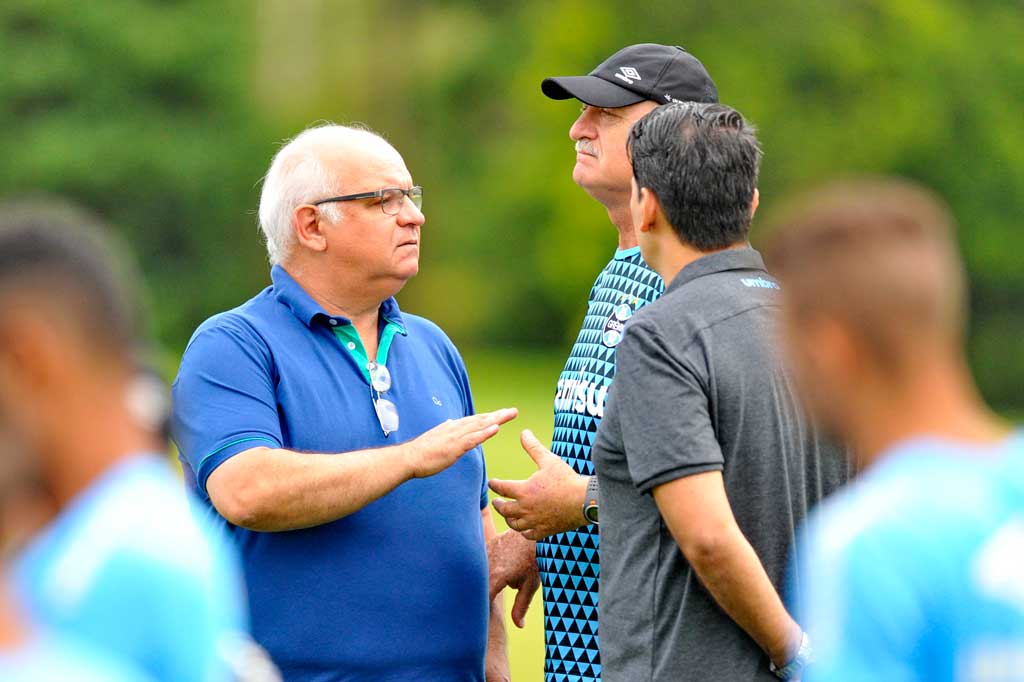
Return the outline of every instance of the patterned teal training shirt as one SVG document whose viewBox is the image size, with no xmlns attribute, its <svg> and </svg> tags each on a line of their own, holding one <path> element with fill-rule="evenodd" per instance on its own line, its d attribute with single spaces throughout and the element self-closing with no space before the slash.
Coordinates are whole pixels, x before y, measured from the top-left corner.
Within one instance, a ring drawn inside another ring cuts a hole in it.
<svg viewBox="0 0 1024 682">
<path fill-rule="evenodd" d="M 554 404 L 554 427 L 552 449 L 580 474 L 590 476 L 594 474 L 590 447 L 603 414 L 607 395 L 615 370 L 615 353 L 626 322 L 640 308 L 658 298 L 664 289 L 662 279 L 643 261 L 638 247 L 618 251 L 598 276 L 590 292 L 587 312 L 582 327 L 558 381 Z M 537 544 L 537 556 L 544 593 L 546 654 L 545 682 L 597 682 L 601 671 L 597 633 L 598 623 L 597 609 L 599 565 L 597 527 L 592 525 L 545 539 Z"/>
</svg>

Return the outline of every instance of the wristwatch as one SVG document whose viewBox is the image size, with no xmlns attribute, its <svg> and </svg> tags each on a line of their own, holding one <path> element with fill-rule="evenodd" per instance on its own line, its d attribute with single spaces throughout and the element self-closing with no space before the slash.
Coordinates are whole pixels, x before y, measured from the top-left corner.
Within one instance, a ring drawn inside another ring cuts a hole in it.
<svg viewBox="0 0 1024 682">
<path fill-rule="evenodd" d="M 770 662 L 770 669 L 780 680 L 790 680 L 798 677 L 806 665 L 812 662 L 813 658 L 813 651 L 811 647 L 809 639 L 806 633 L 802 633 L 801 643 L 797 652 L 793 659 L 781 667 L 776 667 L 773 662 Z"/>
<path fill-rule="evenodd" d="M 582 509 L 583 517 L 590 523 L 597 525 L 599 522 L 599 488 L 597 476 L 591 476 L 588 480 L 586 493 Z"/>
</svg>

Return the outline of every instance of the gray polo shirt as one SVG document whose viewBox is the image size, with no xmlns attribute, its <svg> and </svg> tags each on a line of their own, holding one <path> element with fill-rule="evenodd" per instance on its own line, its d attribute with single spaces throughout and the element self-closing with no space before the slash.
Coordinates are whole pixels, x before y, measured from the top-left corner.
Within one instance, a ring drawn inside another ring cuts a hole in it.
<svg viewBox="0 0 1024 682">
<path fill-rule="evenodd" d="M 776 355 L 775 329 L 779 312 L 779 287 L 766 271 L 760 254 L 749 247 L 710 254 L 685 267 L 657 301 L 639 311 L 628 326 L 617 353 L 616 376 L 592 452 L 601 490 L 601 563 L 599 628 L 604 682 L 711 680 L 715 682 L 773 680 L 765 653 L 716 603 L 700 582 L 665 525 L 650 493 L 657 486 L 690 475 L 720 469 L 736 520 L 757 553 L 776 589 L 782 594 L 795 531 L 809 509 L 848 478 L 849 466 L 842 450 L 824 440 L 805 419 Z"/>
</svg>

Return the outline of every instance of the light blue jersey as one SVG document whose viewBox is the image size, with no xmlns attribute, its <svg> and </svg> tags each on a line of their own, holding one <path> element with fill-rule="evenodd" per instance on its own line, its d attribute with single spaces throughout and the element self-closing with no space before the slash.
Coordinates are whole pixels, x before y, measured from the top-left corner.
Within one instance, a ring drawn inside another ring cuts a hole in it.
<svg viewBox="0 0 1024 682">
<path fill-rule="evenodd" d="M 246 626 L 239 570 L 229 550 L 191 516 L 179 482 L 164 461 L 153 455 L 138 455 L 122 461 L 69 503 L 51 525 L 42 531 L 16 561 L 13 575 L 15 588 L 32 620 L 55 633 L 66 633 L 134 665 L 159 682 L 224 682 L 235 678 L 230 664 L 238 634 Z"/>
<path fill-rule="evenodd" d="M 798 569 L 808 590 L 800 596 L 798 621 L 807 629 L 817 660 L 805 670 L 804 681 L 853 682 L 1004 682 L 1024 680 L 1024 493 L 1024 441 L 1016 437 L 994 447 L 972 447 L 935 439 L 913 439 L 889 450 L 857 480 L 827 502 L 808 519 Z"/>
<path fill-rule="evenodd" d="M 148 676 L 91 648 L 65 638 L 45 637 L 34 637 L 14 650 L 0 650 L 0 681 L 9 682 L 154 682 Z"/>
</svg>

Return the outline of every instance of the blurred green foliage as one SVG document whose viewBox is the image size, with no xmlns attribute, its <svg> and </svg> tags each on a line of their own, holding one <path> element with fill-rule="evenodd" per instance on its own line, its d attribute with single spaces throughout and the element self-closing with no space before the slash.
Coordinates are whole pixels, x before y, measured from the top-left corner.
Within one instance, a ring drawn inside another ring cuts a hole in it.
<svg viewBox="0 0 1024 682">
<path fill-rule="evenodd" d="M 118 226 L 125 241 L 134 248 L 147 278 L 152 320 L 162 341 L 180 347 L 195 324 L 214 309 L 232 306 L 263 275 L 263 258 L 251 212 L 257 201 L 256 183 L 272 143 L 259 115 L 253 116 L 247 78 L 256 44 L 249 13 L 204 2 L 144 2 L 124 0 L 84 3 L 37 0 L 8 0 L 0 6 L 0 192 L 7 195 L 45 192 L 67 196 L 88 206 Z"/>
<path fill-rule="evenodd" d="M 574 103 L 546 100 L 538 89 L 543 76 L 584 73 L 624 44 L 649 41 L 682 45 L 705 61 L 723 98 L 758 124 L 765 151 L 761 214 L 769 216 L 782 197 L 824 179 L 866 173 L 896 173 L 919 179 L 945 195 L 957 216 L 973 288 L 972 361 L 987 396 L 1001 407 L 1024 407 L 1024 356 L 1015 346 L 1024 329 L 1016 304 L 1024 295 L 1024 271 L 1014 246 L 1024 203 L 1024 19 L 1019 2 L 912 0 L 657 2 L 632 5 L 606 0 L 442 1 L 384 0 L 270 0 L 247 2 L 109 0 L 74 4 L 52 0 L 7 0 L 0 7 L 0 191 L 6 195 L 43 190 L 72 196 L 116 223 L 138 253 L 148 278 L 156 334 L 171 352 L 179 352 L 193 327 L 209 314 L 233 306 L 266 284 L 268 275 L 254 219 L 260 178 L 279 142 L 316 120 L 364 121 L 392 139 L 427 192 L 424 260 L 421 273 L 401 294 L 403 307 L 436 318 L 460 345 L 565 346 L 578 327 L 590 282 L 616 245 L 604 211 L 570 181 L 573 152 L 566 133 L 578 110 Z"/>
</svg>

